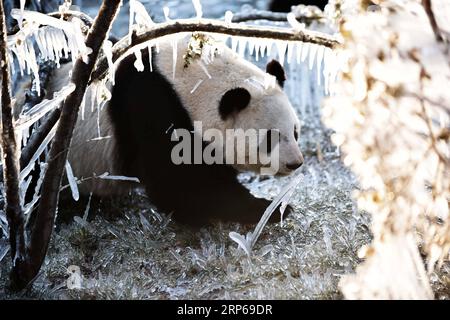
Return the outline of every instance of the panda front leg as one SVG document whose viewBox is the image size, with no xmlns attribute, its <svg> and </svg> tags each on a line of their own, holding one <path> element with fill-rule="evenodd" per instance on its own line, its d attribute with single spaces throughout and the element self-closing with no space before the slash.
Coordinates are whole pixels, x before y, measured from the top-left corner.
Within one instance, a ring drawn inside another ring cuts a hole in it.
<svg viewBox="0 0 450 320">
<path fill-rule="evenodd" d="M 178 182 L 168 184 L 166 179 L 155 184 L 155 175 L 152 179 L 153 183 L 147 186 L 147 192 L 157 207 L 166 212 L 172 212 L 175 220 L 181 223 L 193 226 L 201 226 L 215 220 L 234 222 L 245 224 L 256 224 L 261 218 L 271 201 L 253 196 L 237 179 L 237 171 L 226 165 L 182 165 L 173 169 Z M 268 222 L 280 222 L 280 215 L 275 212 Z M 291 208 L 287 208 L 286 215 L 290 212 Z"/>
</svg>

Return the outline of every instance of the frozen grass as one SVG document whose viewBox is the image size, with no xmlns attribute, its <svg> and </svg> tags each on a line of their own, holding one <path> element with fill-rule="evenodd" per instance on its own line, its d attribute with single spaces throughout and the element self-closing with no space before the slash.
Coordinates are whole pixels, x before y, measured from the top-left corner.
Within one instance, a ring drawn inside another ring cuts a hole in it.
<svg viewBox="0 0 450 320">
<path fill-rule="evenodd" d="M 66 207 L 60 211 L 60 217 L 70 217 L 64 222 L 59 222 L 53 235 L 48 254 L 40 275 L 32 288 L 19 294 L 12 294 L 7 289 L 10 260 L 8 255 L 0 262 L 0 298 L 67 299 L 336 299 L 342 298 L 337 286 L 340 277 L 353 271 L 358 263 L 357 250 L 370 241 L 368 216 L 357 211 L 350 195 L 357 187 L 355 179 L 340 161 L 338 152 L 329 140 L 330 133 L 321 123 L 319 106 L 323 96 L 323 87 L 317 86 L 316 71 L 307 71 L 308 66 L 299 67 L 294 65 L 289 68 L 286 90 L 303 123 L 301 145 L 305 158 L 303 169 L 304 179 L 292 197 L 294 213 L 285 220 L 283 227 L 278 224 L 267 226 L 256 244 L 253 254 L 250 258 L 228 236 L 230 230 L 243 234 L 254 229 L 234 224 L 217 223 L 199 230 L 192 230 L 171 221 L 170 216 L 152 210 L 150 202 L 142 192 L 137 192 L 130 197 L 99 206 L 92 205 L 87 223 L 82 219 L 88 198 L 80 199 L 78 206 Z M 243 174 L 240 179 L 258 196 L 274 198 L 289 178 L 261 180 L 253 175 Z M 447 263 L 439 273 L 432 276 L 432 283 L 438 298 L 450 299 L 450 269 Z M 67 289 L 68 267 L 75 265 L 81 269 L 82 289 Z M 126 25 L 126 19 L 119 20 Z"/>
</svg>

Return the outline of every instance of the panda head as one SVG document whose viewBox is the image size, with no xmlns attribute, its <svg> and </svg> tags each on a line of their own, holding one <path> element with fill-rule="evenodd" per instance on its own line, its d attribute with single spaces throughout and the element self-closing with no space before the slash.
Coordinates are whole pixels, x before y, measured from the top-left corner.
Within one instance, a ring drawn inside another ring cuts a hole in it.
<svg viewBox="0 0 450 320">
<path fill-rule="evenodd" d="M 232 164 L 239 171 L 254 171 L 260 173 L 260 169 L 267 166 L 258 160 L 256 164 L 250 158 L 249 151 L 261 148 L 261 144 L 269 145 L 273 141 L 272 137 L 279 137 L 278 142 L 273 143 L 279 156 L 275 174 L 286 175 L 291 173 L 302 165 L 303 157 L 299 147 L 300 129 L 300 122 L 283 88 L 286 77 L 284 69 L 277 61 L 273 60 L 267 64 L 265 72 L 256 66 L 236 54 L 220 41 L 210 40 L 214 47 L 208 51 L 208 56 L 212 52 L 216 52 L 213 59 L 192 59 L 186 68 L 186 51 L 193 46 L 188 37 L 179 40 L 177 46 L 177 62 L 174 70 L 173 65 L 172 45 L 169 40 L 166 44 L 161 44 L 161 51 L 168 50 L 166 54 L 157 55 L 157 63 L 160 70 L 172 84 L 193 122 L 198 121 L 202 123 L 203 134 L 209 129 L 219 130 L 226 138 L 228 130 L 255 130 L 259 133 L 267 132 L 267 137 L 255 141 L 250 139 L 245 140 L 246 157 L 244 163 L 240 162 Z M 235 144 L 233 149 L 225 142 L 224 151 L 224 158 L 231 153 L 238 154 L 239 145 Z M 269 157 L 271 155 L 270 147 L 266 147 Z"/>
<path fill-rule="evenodd" d="M 260 150 L 271 161 L 276 161 L 275 174 L 284 175 L 289 174 L 299 168 L 303 163 L 303 156 L 299 148 L 300 128 L 300 122 L 288 98 L 282 89 L 286 78 L 285 71 L 278 61 L 273 60 L 267 64 L 264 84 L 256 77 L 245 79 L 241 86 L 236 86 L 225 91 L 220 100 L 218 108 L 218 112 L 227 129 L 241 129 L 247 133 L 249 129 L 257 131 L 259 140 L 253 141 L 247 135 L 244 140 L 246 153 L 246 162 L 232 165 L 237 169 L 244 171 L 248 170 L 257 172 L 261 172 L 261 167 L 267 167 L 267 163 L 262 163 L 259 158 L 257 163 L 251 162 L 249 151 Z M 229 151 L 228 144 L 225 144 L 225 154 L 232 152 L 236 155 L 242 147 L 237 144 L 233 145 L 233 150 Z M 259 144 L 257 146 L 251 145 L 255 143 Z M 269 86 L 266 82 L 272 82 Z"/>
</svg>

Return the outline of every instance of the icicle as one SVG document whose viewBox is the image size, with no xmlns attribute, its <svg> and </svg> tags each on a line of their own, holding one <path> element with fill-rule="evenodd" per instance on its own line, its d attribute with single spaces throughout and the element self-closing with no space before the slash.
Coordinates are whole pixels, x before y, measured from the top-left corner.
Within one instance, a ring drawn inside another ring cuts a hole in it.
<svg viewBox="0 0 450 320">
<path fill-rule="evenodd" d="M 320 87 L 321 84 L 321 79 L 322 63 L 323 63 L 325 47 L 323 46 L 319 46 L 318 48 L 316 60 L 317 61 L 316 65 L 317 71 L 317 82 Z"/>
<path fill-rule="evenodd" d="M 302 42 L 296 42 L 296 58 L 297 64 L 300 64 L 301 62 L 301 56 L 302 52 L 303 44 Z"/>
<path fill-rule="evenodd" d="M 244 58 L 246 48 L 247 40 L 246 38 L 239 37 L 238 40 L 239 45 L 238 54 L 240 57 Z"/>
<path fill-rule="evenodd" d="M 27 127 L 26 129 L 21 131 L 21 133 L 22 139 L 21 137 L 22 143 L 22 147 L 26 146 L 28 139 L 30 131 Z"/>
<path fill-rule="evenodd" d="M 231 40 L 231 50 L 235 53 L 237 53 L 238 44 L 239 42 L 237 37 L 232 37 Z"/>
<path fill-rule="evenodd" d="M 46 99 L 29 110 L 20 116 L 15 125 L 17 130 L 24 130 L 29 127 L 41 118 L 50 111 L 56 107 L 70 94 L 75 90 L 75 86 L 73 83 L 69 83 L 68 85 L 64 87 L 59 91 L 54 94 L 53 99 L 49 100 Z"/>
<path fill-rule="evenodd" d="M 91 48 L 86 47 L 83 34 L 81 28 L 82 23 L 80 19 L 74 17 L 71 22 L 64 21 L 64 20 L 55 18 L 48 15 L 33 11 L 26 11 L 22 12 L 16 8 L 11 11 L 11 16 L 17 20 L 22 18 L 28 22 L 27 27 L 30 26 L 26 34 L 33 32 L 38 43 L 39 50 L 43 50 L 42 55 L 45 60 L 51 59 L 57 61 L 60 49 L 59 48 L 64 47 L 63 42 L 67 41 L 69 44 L 74 61 L 80 54 L 84 61 L 87 62 L 88 55 L 92 52 Z M 63 31 L 63 33 L 57 32 L 53 29 L 45 28 L 40 28 L 43 30 L 35 31 L 35 30 L 38 25 L 43 25 L 58 29 Z M 17 35 L 8 36 L 8 41 L 16 39 Z M 22 45 L 16 45 L 17 49 Z"/>
<path fill-rule="evenodd" d="M 76 179 L 73 174 L 73 172 L 69 162 L 67 160 L 65 166 L 65 167 L 67 179 L 68 179 L 69 184 L 72 194 L 73 199 L 76 201 L 80 200 L 79 199 L 79 193 L 77 184 Z"/>
<path fill-rule="evenodd" d="M 167 22 L 171 21 L 171 20 L 169 16 L 170 12 L 170 8 L 166 6 L 163 9 L 164 15 Z"/>
<path fill-rule="evenodd" d="M 312 70 L 314 63 L 315 58 L 316 60 L 316 55 L 318 47 L 317 45 L 311 44 L 310 48 L 309 57 L 309 69 Z"/>
<path fill-rule="evenodd" d="M 255 49 L 255 60 L 258 61 L 259 61 L 259 57 L 261 44 L 260 41 L 255 41 L 255 45 L 254 43 Z"/>
<path fill-rule="evenodd" d="M 105 55 L 107 59 L 108 65 L 109 79 L 113 86 L 115 83 L 115 66 L 113 62 L 112 55 L 112 47 L 113 45 L 111 41 L 109 40 L 105 40 L 103 44 L 103 52 Z"/>
<path fill-rule="evenodd" d="M 99 86 L 99 81 L 93 81 L 91 85 L 91 97 L 90 101 L 91 113 L 92 113 L 97 105 L 97 94 Z"/>
<path fill-rule="evenodd" d="M 274 40 L 269 39 L 268 41 L 267 39 L 267 56 L 270 57 L 272 52 L 272 48 L 274 45 Z"/>
<path fill-rule="evenodd" d="M 198 81 L 194 87 L 190 92 L 192 94 L 195 92 L 204 80 L 202 79 Z"/>
<path fill-rule="evenodd" d="M 295 49 L 294 50 L 295 46 L 295 42 L 290 41 L 289 43 L 288 41 L 287 50 L 287 61 L 289 65 L 291 63 L 293 54 Z"/>
<path fill-rule="evenodd" d="M 134 61 L 134 66 L 138 72 L 143 72 L 144 70 L 144 66 L 142 60 L 142 55 L 140 50 L 138 49 L 137 48 L 134 52 L 136 59 L 135 63 Z"/>
<path fill-rule="evenodd" d="M 301 61 L 304 62 L 309 53 L 311 45 L 312 44 L 307 43 L 303 43 L 301 57 Z"/>
<path fill-rule="evenodd" d="M 89 196 L 88 202 L 84 212 L 83 219 L 86 223 L 87 221 L 88 216 L 90 209 L 91 201 L 93 193 L 92 191 Z"/>
<path fill-rule="evenodd" d="M 31 70 L 33 74 L 33 83 L 35 87 L 38 94 L 40 94 L 40 82 L 39 71 L 39 67 L 36 60 L 36 52 L 35 54 L 33 43 L 28 38 L 25 43 L 26 46 L 28 50 L 27 50 L 29 54 L 29 59 L 27 60 L 27 64 L 29 65 Z"/>
<path fill-rule="evenodd" d="M 259 48 L 260 52 L 261 59 L 262 58 L 266 57 L 265 56 L 265 55 L 267 48 L 267 40 L 261 40 Z"/>
<path fill-rule="evenodd" d="M 332 59 L 332 50 L 329 48 L 325 48 L 324 55 L 324 66 L 323 71 L 324 81 L 324 85 L 325 93 L 328 94 L 329 94 L 329 90 L 330 74 L 331 65 L 333 64 Z"/>
<path fill-rule="evenodd" d="M 197 60 L 198 62 L 198 63 L 202 69 L 209 79 L 213 79 L 212 78 L 207 69 L 205 65 L 201 60 Z"/>
<path fill-rule="evenodd" d="M 150 44 L 148 45 L 148 49 L 149 61 L 150 71 L 153 72 L 152 57 L 152 45 Z"/>
<path fill-rule="evenodd" d="M 45 149 L 49 143 L 53 138 L 55 134 L 57 125 L 55 125 L 38 148 L 28 164 L 25 168 L 21 170 L 19 180 L 22 181 L 31 171 L 34 167 L 35 162 Z"/>
<path fill-rule="evenodd" d="M 200 0 L 192 0 L 196 13 L 197 19 L 201 19 L 203 14 L 202 10 L 202 6 L 200 2 Z"/>
<path fill-rule="evenodd" d="M 35 38 L 41 53 L 44 60 L 48 60 L 49 54 L 47 48 L 47 46 L 45 36 L 46 31 L 45 30 L 49 28 L 47 27 L 45 28 L 39 29 L 36 34 Z"/>
<path fill-rule="evenodd" d="M 109 175 L 109 172 L 106 172 L 101 175 L 96 177 L 98 178 L 108 180 L 113 180 L 130 181 L 140 183 L 140 181 L 139 179 L 135 177 L 119 176 Z"/>
<path fill-rule="evenodd" d="M 228 11 L 225 12 L 225 19 L 224 19 L 226 24 L 229 25 L 232 23 L 233 15 L 233 13 L 232 12 L 228 10 Z"/>
<path fill-rule="evenodd" d="M 172 44 L 173 58 L 173 63 L 172 67 L 173 79 L 175 79 L 176 68 L 177 62 L 177 53 L 178 55 L 177 49 L 177 45 L 178 41 L 175 35 L 172 40 Z"/>
<path fill-rule="evenodd" d="M 97 107 L 97 122 L 96 120 L 97 124 L 97 138 L 101 138 L 102 136 L 101 137 L 100 126 L 100 113 L 101 107 Z"/>
<path fill-rule="evenodd" d="M 275 42 L 277 47 L 278 53 L 279 61 L 282 66 L 284 65 L 285 55 L 286 55 L 287 43 L 284 41 L 277 41 Z"/>
<path fill-rule="evenodd" d="M 251 57 L 254 53 L 255 45 L 255 43 L 253 39 L 249 39 L 248 42 L 248 53 Z"/>
</svg>

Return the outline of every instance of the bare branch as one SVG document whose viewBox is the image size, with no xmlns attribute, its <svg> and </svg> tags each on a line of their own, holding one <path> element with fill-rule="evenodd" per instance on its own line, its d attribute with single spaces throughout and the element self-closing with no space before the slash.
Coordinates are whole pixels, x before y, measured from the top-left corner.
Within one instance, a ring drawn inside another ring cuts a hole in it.
<svg viewBox="0 0 450 320">
<path fill-rule="evenodd" d="M 276 22 L 287 22 L 287 13 L 281 12 L 276 12 L 260 10 L 250 10 L 252 11 L 241 13 L 237 13 L 233 15 L 232 22 L 235 23 L 250 21 L 264 20 Z M 299 22 L 308 24 L 314 21 L 318 21 L 325 18 L 323 15 L 313 14 L 312 13 L 307 15 L 301 14 L 296 14 L 296 18 Z"/>
<path fill-rule="evenodd" d="M 214 20 L 202 19 L 189 19 L 185 20 L 175 20 L 159 24 L 147 31 L 134 37 L 131 45 L 127 35 L 114 45 L 113 50 L 113 62 L 117 61 L 120 57 L 132 53 L 134 47 L 155 39 L 173 34 L 185 32 L 200 32 L 224 34 L 226 35 L 256 38 L 274 39 L 288 41 L 298 41 L 311 43 L 332 48 L 341 44 L 337 37 L 320 32 L 305 30 L 297 31 L 282 29 L 281 28 L 244 26 L 235 24 L 228 24 Z M 97 79 L 101 79 L 105 76 L 108 69 L 108 63 L 106 57 L 102 57 L 98 62 L 97 66 L 92 76 L 92 80 Z"/>
<path fill-rule="evenodd" d="M 438 42 L 442 42 L 443 40 L 441 33 L 436 21 L 432 7 L 431 0 L 422 0 L 422 4 L 427 14 L 430 21 L 430 24 L 432 28 L 435 35 L 435 37 Z"/>
<path fill-rule="evenodd" d="M 9 70 L 10 70 L 9 59 L 6 46 L 7 42 L 7 33 L 3 2 L 0 0 L 0 37 L 1 41 L 0 50 L 0 60 L 2 80 L 1 95 L 2 129 L 2 149 L 3 171 L 4 182 L 6 197 L 6 206 L 5 210 L 8 222 L 10 233 L 11 256 L 14 265 L 21 263 L 25 257 L 25 247 L 24 216 L 20 205 L 19 188 L 19 175 L 20 171 L 19 164 L 19 153 L 17 141 L 14 128 L 11 97 L 10 82 L 11 82 Z"/>
<path fill-rule="evenodd" d="M 20 275 L 20 286 L 25 287 L 38 273 L 46 253 L 53 228 L 61 179 L 78 113 L 87 85 L 98 56 L 101 47 L 121 4 L 121 0 L 104 0 L 98 14 L 88 34 L 85 44 L 93 50 L 86 65 L 81 58 L 77 59 L 72 74 L 71 81 L 76 84 L 76 88 L 74 92 L 69 95 L 63 104 L 60 117 L 59 122 L 49 155 L 48 166 L 42 186 L 41 197 L 38 210 L 35 217 L 34 223 L 30 225 L 31 233 L 28 253 L 30 258 L 24 264 L 20 265 L 15 268 Z"/>
</svg>

